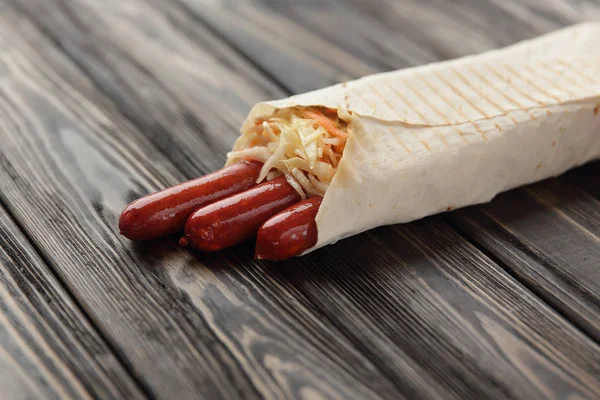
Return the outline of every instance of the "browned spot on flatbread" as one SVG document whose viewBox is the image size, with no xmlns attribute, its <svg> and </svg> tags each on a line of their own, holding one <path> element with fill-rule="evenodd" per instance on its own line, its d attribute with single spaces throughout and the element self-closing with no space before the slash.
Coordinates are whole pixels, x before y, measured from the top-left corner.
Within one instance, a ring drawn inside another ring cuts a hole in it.
<svg viewBox="0 0 600 400">
<path fill-rule="evenodd" d="M 541 167 L 542 163 L 543 162 L 539 162 L 536 166 L 536 169 L 539 169 Z"/>
<path fill-rule="evenodd" d="M 600 112 L 600 104 L 598 104 L 594 109 L 594 115 L 597 116 L 598 116 L 598 115 Z"/>
<path fill-rule="evenodd" d="M 550 116 L 552 115 L 551 111 L 547 110 L 546 111 L 547 115 Z"/>
<path fill-rule="evenodd" d="M 556 142 L 554 140 L 552 143 L 552 146 L 556 146 Z"/>
<path fill-rule="evenodd" d="M 344 88 L 344 106 L 347 111 L 349 108 L 349 100 L 347 91 L 348 83 L 347 81 L 346 81 L 342 83 L 342 87 Z"/>
<path fill-rule="evenodd" d="M 495 127 L 500 131 L 502 131 L 502 129 L 500 125 L 499 124 L 495 124 Z"/>
<path fill-rule="evenodd" d="M 446 211 L 450 211 L 454 209 L 454 207 L 452 206 L 448 206 L 446 210 Z"/>
</svg>

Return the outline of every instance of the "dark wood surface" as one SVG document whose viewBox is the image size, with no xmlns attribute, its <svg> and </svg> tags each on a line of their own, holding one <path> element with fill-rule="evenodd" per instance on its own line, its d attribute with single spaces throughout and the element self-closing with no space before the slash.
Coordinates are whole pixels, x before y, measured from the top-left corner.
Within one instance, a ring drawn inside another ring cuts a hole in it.
<svg viewBox="0 0 600 400">
<path fill-rule="evenodd" d="M 98 334 L 87 318 L 11 219 L 0 206 L 0 372 L 0 392 L 5 399 L 38 399 L 90 398 L 94 397 L 139 399 L 145 397 L 105 341 Z"/>
<path fill-rule="evenodd" d="M 600 18 L 600 3 L 594 1 L 390 0 L 313 1 L 87 0 L 0 0 L 0 200 L 6 212 L 0 210 L 0 398 L 329 398 L 333 399 L 460 398 L 600 398 L 600 165 L 593 163 L 554 179 L 505 193 L 489 203 L 403 225 L 375 229 L 297 259 L 278 264 L 253 262 L 251 242 L 217 254 L 191 253 L 178 248 L 175 237 L 137 245 L 119 237 L 116 225 L 120 211 L 133 198 L 220 167 L 249 108 L 258 100 L 278 98 L 379 71 L 401 68 L 478 52 L 534 36 L 571 23 Z"/>
</svg>

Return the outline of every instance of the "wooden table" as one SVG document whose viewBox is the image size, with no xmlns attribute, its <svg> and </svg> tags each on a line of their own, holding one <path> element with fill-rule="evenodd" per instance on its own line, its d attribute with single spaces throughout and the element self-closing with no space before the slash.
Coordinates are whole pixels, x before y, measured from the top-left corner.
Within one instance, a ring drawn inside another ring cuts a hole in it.
<svg viewBox="0 0 600 400">
<path fill-rule="evenodd" d="M 288 262 L 273 264 L 252 261 L 252 243 L 216 254 L 191 253 L 176 246 L 177 237 L 135 245 L 117 234 L 117 219 L 124 205 L 140 196 L 219 168 L 250 107 L 257 101 L 287 96 L 379 71 L 390 70 L 481 52 L 585 20 L 600 20 L 600 3 L 596 0 L 401 0 L 302 1 L 298 0 L 0 0 L 0 399 L 136 398 L 179 399 L 301 398 L 306 399 L 599 399 L 600 395 L 600 163 L 592 163 L 560 177 L 503 194 L 490 203 L 402 225 L 379 228 Z"/>
</svg>

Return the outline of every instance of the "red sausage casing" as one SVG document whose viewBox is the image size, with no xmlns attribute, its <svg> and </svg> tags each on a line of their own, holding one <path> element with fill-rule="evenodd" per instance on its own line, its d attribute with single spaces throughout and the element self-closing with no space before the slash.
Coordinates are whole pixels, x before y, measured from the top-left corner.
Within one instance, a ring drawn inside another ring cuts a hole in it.
<svg viewBox="0 0 600 400">
<path fill-rule="evenodd" d="M 183 246 L 188 244 L 205 251 L 217 251 L 239 243 L 255 235 L 262 223 L 270 217 L 301 200 L 300 195 L 287 182 L 284 177 L 280 177 L 214 203 L 199 209 L 190 216 L 185 226 L 185 235 L 180 242 Z"/>
<path fill-rule="evenodd" d="M 277 261 L 286 259 L 300 254 L 312 247 L 317 243 L 318 234 L 315 219 L 322 200 L 322 196 L 314 196 L 290 207 L 264 222 L 258 231 L 255 254 L 255 258 Z"/>
<path fill-rule="evenodd" d="M 121 214 L 119 222 L 120 233 L 127 238 L 134 240 L 147 240 L 182 231 L 189 216 L 197 209 L 226 197 L 243 191 L 255 185 L 262 166 L 260 162 L 244 161 L 219 170 L 210 174 L 163 190 L 143 197 L 129 204 Z"/>
</svg>

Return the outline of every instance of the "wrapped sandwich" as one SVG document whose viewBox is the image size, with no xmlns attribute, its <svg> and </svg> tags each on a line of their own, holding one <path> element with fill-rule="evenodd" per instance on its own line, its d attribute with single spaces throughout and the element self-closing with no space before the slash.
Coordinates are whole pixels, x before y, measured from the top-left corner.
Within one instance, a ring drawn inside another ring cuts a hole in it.
<svg viewBox="0 0 600 400">
<path fill-rule="evenodd" d="M 600 24 L 583 24 L 481 55 L 370 76 L 281 100 L 257 104 L 249 113 L 223 171 L 245 165 L 249 182 L 215 197 L 215 190 L 201 181 L 195 183 L 205 191 L 173 190 L 152 195 L 182 205 L 177 228 L 187 231 L 181 244 L 191 244 L 204 250 L 217 250 L 225 246 L 208 246 L 201 243 L 232 237 L 236 240 L 222 242 L 228 246 L 258 233 L 258 243 L 264 230 L 263 248 L 293 246 L 293 251 L 278 251 L 285 256 L 305 253 L 344 238 L 378 226 L 406 222 L 461 207 L 487 202 L 500 192 L 560 174 L 571 168 L 600 157 Z M 156 198 L 148 197 L 131 204 L 122 216 L 122 232 L 129 238 L 128 231 L 144 231 L 150 218 L 165 207 L 156 206 Z M 269 210 L 252 220 L 249 208 L 260 209 L 263 202 Z M 267 197 L 278 191 L 285 200 L 277 202 Z M 244 231 L 238 235 L 231 232 L 245 224 Z"/>
</svg>

